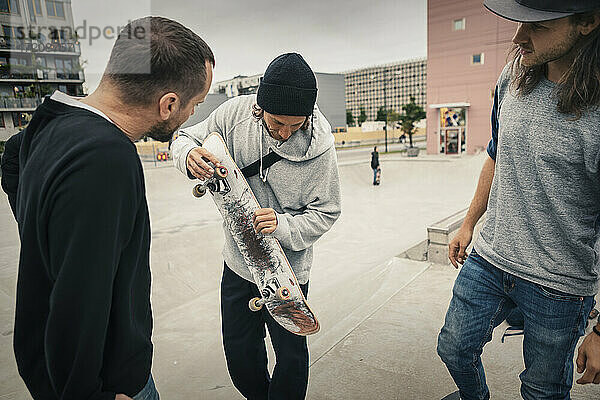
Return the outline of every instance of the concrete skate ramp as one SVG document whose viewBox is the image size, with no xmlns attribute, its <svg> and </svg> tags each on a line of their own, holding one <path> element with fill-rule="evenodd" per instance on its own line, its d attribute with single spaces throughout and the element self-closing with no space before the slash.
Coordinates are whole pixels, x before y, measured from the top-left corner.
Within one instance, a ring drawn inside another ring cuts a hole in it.
<svg viewBox="0 0 600 400">
<path fill-rule="evenodd" d="M 331 231 L 317 242 L 308 299 L 322 325 L 321 332 L 309 339 L 312 362 L 316 361 L 425 268 L 422 264 L 393 258 L 425 238 L 427 226 L 464 207 L 471 199 L 484 156 L 451 159 L 419 157 L 417 161 L 410 161 L 398 155 L 381 156 L 383 174 L 381 186 L 372 186 L 369 151 L 339 151 L 343 201 L 342 215 Z M 223 236 L 219 214 L 210 198 L 196 199 L 190 194 L 193 182 L 171 167 L 155 168 L 150 163 L 145 170 L 152 229 L 151 265 L 152 271 L 152 302 L 155 320 L 154 338 L 155 352 L 153 371 L 161 396 L 170 399 L 234 399 L 241 398 L 230 381 L 221 345 L 219 291 L 222 263 Z M 30 399 L 17 373 L 11 346 L 14 297 L 18 257 L 18 235 L 6 199 L 3 193 L 0 199 L 0 216 L 3 228 L 0 237 L 0 270 L 2 274 L 0 298 L 2 336 L 0 336 L 0 399 Z"/>
<path fill-rule="evenodd" d="M 444 162 L 422 158 L 417 162 L 410 162 L 398 155 L 382 156 L 383 179 L 381 186 L 373 187 L 369 158 L 355 152 L 340 152 L 343 210 L 342 215 L 331 231 L 316 243 L 308 300 L 323 326 L 320 333 L 309 338 L 312 364 L 426 268 L 423 264 L 394 258 L 398 254 L 426 238 L 426 226 L 464 207 L 472 195 L 482 158 L 469 158 Z M 221 346 L 219 302 L 219 285 L 222 268 L 221 248 L 223 243 L 220 218 L 210 198 L 196 199 L 191 196 L 192 183 L 172 169 L 148 169 L 146 173 L 153 230 L 152 259 L 156 349 L 154 369 L 158 387 L 169 398 L 235 399 L 240 397 L 229 379 Z"/>
</svg>

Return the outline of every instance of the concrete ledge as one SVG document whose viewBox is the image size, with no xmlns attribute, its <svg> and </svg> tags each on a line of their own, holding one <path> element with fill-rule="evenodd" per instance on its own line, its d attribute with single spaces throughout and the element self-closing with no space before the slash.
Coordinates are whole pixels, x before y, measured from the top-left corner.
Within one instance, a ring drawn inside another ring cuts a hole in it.
<svg viewBox="0 0 600 400">
<path fill-rule="evenodd" d="M 468 212 L 468 207 L 455 213 L 444 219 L 433 224 L 427 228 L 428 236 L 428 241 L 427 260 L 433 263 L 446 265 L 450 263 L 448 257 L 448 245 L 456 235 L 462 224 Z M 475 240 L 485 218 L 484 214 L 476 226 L 473 235 L 473 241 Z M 467 249 L 468 252 L 472 247 L 472 242 Z"/>
<path fill-rule="evenodd" d="M 407 250 L 397 255 L 397 258 L 404 258 L 415 261 L 427 261 L 427 257 L 429 241 L 427 238 Z"/>
<path fill-rule="evenodd" d="M 456 232 L 460 227 L 468 211 L 468 207 L 442 220 L 435 223 L 427 228 L 429 243 L 444 244 L 448 244 L 451 239 L 449 236 Z"/>
</svg>

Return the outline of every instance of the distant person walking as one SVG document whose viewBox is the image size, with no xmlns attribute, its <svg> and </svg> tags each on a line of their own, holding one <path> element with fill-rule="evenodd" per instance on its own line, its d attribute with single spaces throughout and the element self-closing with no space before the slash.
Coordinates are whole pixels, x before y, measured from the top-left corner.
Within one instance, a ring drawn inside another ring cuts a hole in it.
<svg viewBox="0 0 600 400">
<path fill-rule="evenodd" d="M 377 150 L 377 146 L 374 146 L 374 150 L 371 154 L 371 167 L 373 170 L 373 185 L 377 185 L 377 174 L 380 169 L 379 154 Z"/>
<path fill-rule="evenodd" d="M 438 341 L 438 352 L 459 389 L 461 400 L 485 400 L 490 398 L 481 357 L 484 345 L 492 339 L 492 331 L 517 307 L 522 313 L 524 329 L 523 350 L 524 371 L 520 374 L 521 396 L 525 399 L 569 399 L 573 381 L 573 357 L 579 338 L 585 334 L 585 325 L 599 286 L 600 206 L 600 139 L 598 135 L 600 95 L 600 5 L 597 0 L 552 2 L 540 0 L 485 0 L 484 5 L 493 12 L 505 18 L 518 22 L 511 59 L 500 75 L 496 86 L 492 114 L 492 137 L 476 191 L 467 215 L 458 233 L 449 245 L 449 257 L 455 268 L 464 263 L 454 285 L 453 294 Z M 580 384 L 600 383 L 600 323 L 584 339 L 578 351 L 577 372 L 583 374 L 576 382 Z M 469 256 L 465 251 L 472 239 L 474 227 L 487 208 L 487 218 Z M 566 143 L 554 139 L 565 133 Z"/>
</svg>

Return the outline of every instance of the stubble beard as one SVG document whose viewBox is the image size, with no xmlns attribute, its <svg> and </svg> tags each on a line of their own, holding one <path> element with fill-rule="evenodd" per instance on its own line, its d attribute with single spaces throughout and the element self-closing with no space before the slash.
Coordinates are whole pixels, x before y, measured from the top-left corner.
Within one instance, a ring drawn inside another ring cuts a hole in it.
<svg viewBox="0 0 600 400">
<path fill-rule="evenodd" d="M 558 43 L 541 53 L 540 54 L 532 53 L 533 57 L 529 60 L 525 59 L 523 55 L 519 56 L 519 61 L 521 66 L 528 68 L 539 66 L 552 62 L 557 61 L 571 54 L 574 50 L 579 40 L 579 33 L 573 28 L 569 33 L 569 34 L 563 41 Z"/>
<path fill-rule="evenodd" d="M 149 137 L 157 141 L 162 142 L 166 142 L 170 141 L 175 131 L 177 131 L 182 124 L 183 123 L 179 123 L 177 116 L 173 116 L 173 121 L 169 120 L 159 122 L 152 126 L 148 131 L 145 136 Z"/>
</svg>

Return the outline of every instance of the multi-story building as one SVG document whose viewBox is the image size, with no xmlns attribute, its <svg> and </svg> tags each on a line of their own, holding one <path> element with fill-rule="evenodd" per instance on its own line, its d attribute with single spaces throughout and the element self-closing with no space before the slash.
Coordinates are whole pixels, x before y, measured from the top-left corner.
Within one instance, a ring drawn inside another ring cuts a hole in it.
<svg viewBox="0 0 600 400">
<path fill-rule="evenodd" d="M 244 95 L 256 93 L 259 85 L 262 74 L 259 74 L 251 76 L 237 76 L 229 80 L 217 82 L 213 86 L 213 93 L 226 94 L 228 98 Z"/>
<path fill-rule="evenodd" d="M 356 122 L 363 108 L 369 121 L 376 120 L 378 110 L 382 108 L 396 112 L 401 114 L 403 105 L 409 103 L 411 97 L 415 97 L 415 102 L 425 108 L 426 100 L 427 62 L 424 58 L 398 62 L 353 70 L 345 73 L 346 109 L 351 111 Z"/>
<path fill-rule="evenodd" d="M 44 95 L 49 94 L 58 89 L 70 95 L 77 96 L 83 95 L 84 74 L 80 61 L 80 47 L 75 30 L 70 1 L 56 0 L 0 0 L 0 140 L 5 140 L 28 123 L 34 110 L 41 102 Z"/>
<path fill-rule="evenodd" d="M 427 150 L 429 154 L 459 154 L 465 151 L 470 154 L 483 149 L 490 139 L 490 115 L 496 81 L 506 62 L 506 55 L 516 28 L 516 24 L 498 17 L 486 10 L 480 0 L 428 0 L 427 111 Z"/>
<path fill-rule="evenodd" d="M 315 72 L 318 86 L 317 103 L 320 110 L 325 116 L 331 125 L 333 130 L 345 128 L 345 114 L 344 79 L 344 75 L 340 74 L 323 73 Z M 229 80 L 217 82 L 213 85 L 212 94 L 226 95 L 229 98 L 241 95 L 255 94 L 258 88 L 262 74 L 250 76 L 237 76 Z M 209 106 L 199 105 L 200 112 L 199 115 L 210 113 Z"/>
</svg>

